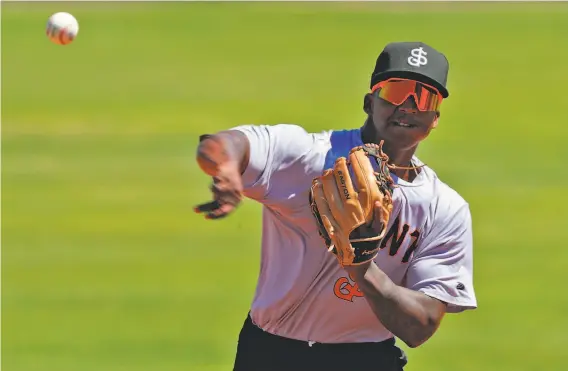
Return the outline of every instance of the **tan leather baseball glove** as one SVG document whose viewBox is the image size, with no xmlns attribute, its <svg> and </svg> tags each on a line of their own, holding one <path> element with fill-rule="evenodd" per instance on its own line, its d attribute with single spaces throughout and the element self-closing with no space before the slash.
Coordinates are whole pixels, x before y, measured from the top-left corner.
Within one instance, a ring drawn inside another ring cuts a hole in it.
<svg viewBox="0 0 568 371">
<path fill-rule="evenodd" d="M 359 265 L 373 259 L 378 253 L 380 240 L 384 237 L 393 208 L 392 201 L 392 195 L 394 183 L 390 175 L 388 164 L 389 158 L 382 150 L 383 141 L 379 145 L 373 144 L 366 144 L 352 149 L 347 157 L 341 157 L 336 160 L 333 168 L 327 170 L 320 176 L 314 179 L 311 186 L 309 200 L 314 217 L 318 226 L 320 236 L 324 239 L 329 251 L 333 252 L 342 266 Z M 376 165 L 376 171 L 373 167 L 372 162 Z"/>
</svg>

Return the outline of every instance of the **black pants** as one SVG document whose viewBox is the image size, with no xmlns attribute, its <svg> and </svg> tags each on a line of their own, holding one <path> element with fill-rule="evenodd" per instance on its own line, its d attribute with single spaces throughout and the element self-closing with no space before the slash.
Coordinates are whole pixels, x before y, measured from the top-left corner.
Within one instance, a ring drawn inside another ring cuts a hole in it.
<svg viewBox="0 0 568 371">
<path fill-rule="evenodd" d="M 378 343 L 364 343 L 322 344 L 316 343 L 311 346 L 306 342 L 289 339 L 270 334 L 262 330 L 253 324 L 248 315 L 239 336 L 236 358 L 233 371 L 372 371 L 402 371 L 407 361 L 404 352 L 395 345 L 394 338 Z"/>
</svg>

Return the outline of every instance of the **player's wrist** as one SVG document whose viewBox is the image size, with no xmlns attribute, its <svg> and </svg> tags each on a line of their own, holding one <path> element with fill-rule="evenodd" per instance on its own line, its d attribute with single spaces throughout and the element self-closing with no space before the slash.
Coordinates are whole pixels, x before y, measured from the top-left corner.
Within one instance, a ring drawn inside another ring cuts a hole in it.
<svg viewBox="0 0 568 371">
<path fill-rule="evenodd" d="M 236 177 L 240 178 L 241 176 L 240 169 L 240 165 L 237 161 L 233 160 L 228 160 L 218 165 L 218 171 L 217 175 L 222 174 L 225 176 Z"/>
<path fill-rule="evenodd" d="M 366 274 L 370 267 L 373 262 L 372 260 L 358 265 L 353 265 L 345 266 L 344 269 L 352 276 L 355 281 L 364 280 Z"/>
<path fill-rule="evenodd" d="M 348 271 L 363 292 L 372 293 L 373 297 L 378 295 L 383 298 L 392 297 L 394 292 L 398 288 L 383 271 L 372 261 L 371 261 L 364 264 L 355 266 L 350 266 Z"/>
</svg>

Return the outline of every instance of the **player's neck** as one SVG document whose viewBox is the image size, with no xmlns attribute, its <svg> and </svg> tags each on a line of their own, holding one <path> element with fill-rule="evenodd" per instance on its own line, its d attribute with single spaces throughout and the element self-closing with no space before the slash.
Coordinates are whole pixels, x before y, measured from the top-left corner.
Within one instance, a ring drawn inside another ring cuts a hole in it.
<svg viewBox="0 0 568 371">
<path fill-rule="evenodd" d="M 392 164 L 405 167 L 411 166 L 411 161 L 416 151 L 416 147 L 405 149 L 397 148 L 385 140 L 383 146 L 383 150 L 389 157 L 391 165 Z M 379 144 L 383 139 L 377 131 L 373 123 L 367 120 L 361 130 L 361 138 L 364 143 L 372 143 Z M 407 170 L 401 169 L 393 171 L 398 177 L 411 181 L 416 176 L 413 170 L 410 174 Z"/>
</svg>

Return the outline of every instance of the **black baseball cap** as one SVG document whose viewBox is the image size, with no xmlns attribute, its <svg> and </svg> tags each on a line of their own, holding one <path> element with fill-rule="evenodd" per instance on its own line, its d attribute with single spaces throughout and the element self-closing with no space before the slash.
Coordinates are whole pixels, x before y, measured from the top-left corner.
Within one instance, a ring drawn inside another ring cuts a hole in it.
<svg viewBox="0 0 568 371">
<path fill-rule="evenodd" d="M 396 42 L 387 44 L 377 59 L 375 67 L 371 77 L 370 88 L 379 82 L 391 78 L 403 78 L 416 80 L 433 86 L 438 89 L 445 99 L 450 95 L 446 87 L 449 68 L 449 63 L 445 55 L 428 45 L 422 42 Z"/>
</svg>

